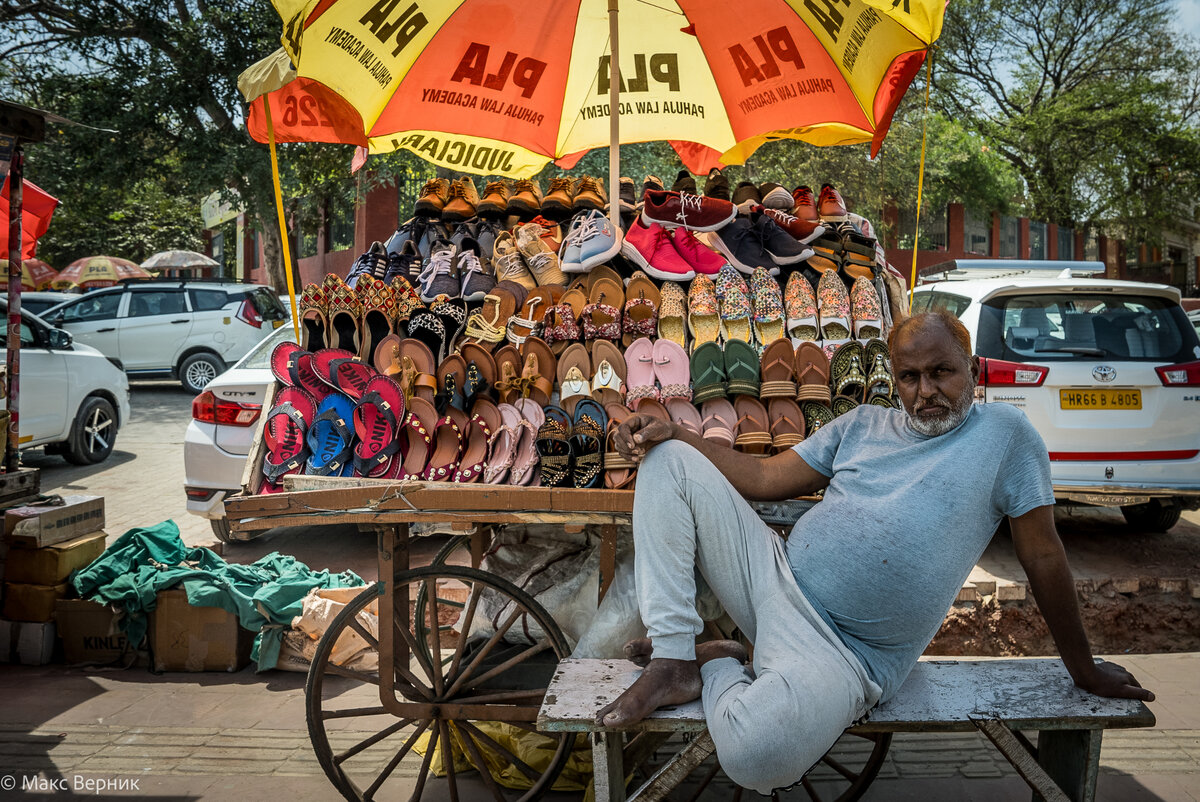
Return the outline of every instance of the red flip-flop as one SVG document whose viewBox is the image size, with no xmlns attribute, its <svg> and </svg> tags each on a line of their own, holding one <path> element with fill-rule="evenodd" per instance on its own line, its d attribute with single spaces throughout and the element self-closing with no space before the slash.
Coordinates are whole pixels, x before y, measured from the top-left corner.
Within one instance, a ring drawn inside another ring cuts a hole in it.
<svg viewBox="0 0 1200 802">
<path fill-rule="evenodd" d="M 355 475 L 373 478 L 390 478 L 395 477 L 403 460 L 395 457 L 402 452 L 401 429 L 406 419 L 406 409 L 402 390 L 394 380 L 386 376 L 376 375 L 368 380 L 358 404 L 354 409 L 353 422 L 356 440 L 353 461 Z"/>
<path fill-rule="evenodd" d="M 272 373 L 278 381 L 286 386 L 302 388 L 313 395 L 318 404 L 328 396 L 333 389 L 317 374 L 313 364 L 313 355 L 293 342 L 282 342 L 272 352 L 270 361 Z"/>
<path fill-rule="evenodd" d="M 307 431 L 316 414 L 317 403 L 311 394 L 301 388 L 284 387 L 276 396 L 264 424 L 264 441 L 267 448 L 262 467 L 265 480 L 263 492 L 278 492 L 282 476 L 301 472 L 309 454 L 306 438 Z"/>
<path fill-rule="evenodd" d="M 356 401 L 361 398 L 370 379 L 378 374 L 374 367 L 363 362 L 350 352 L 340 349 L 325 349 L 313 355 L 313 367 L 320 378 L 335 389 Z"/>
</svg>

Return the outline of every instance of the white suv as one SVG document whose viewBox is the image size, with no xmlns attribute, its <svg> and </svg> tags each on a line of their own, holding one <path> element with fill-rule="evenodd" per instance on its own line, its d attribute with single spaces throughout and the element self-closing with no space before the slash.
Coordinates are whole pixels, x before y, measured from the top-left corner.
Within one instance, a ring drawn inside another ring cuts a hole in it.
<svg viewBox="0 0 1200 802">
<path fill-rule="evenodd" d="M 1180 293 L 1170 286 L 1069 276 L 1066 272 L 1056 277 L 1021 276 L 951 279 L 916 287 L 912 311 L 944 309 L 961 319 L 971 333 L 976 354 L 981 357 L 981 378 L 975 394 L 978 403 L 1008 403 L 1024 410 L 1047 444 L 1056 498 L 1066 502 L 1120 507 L 1130 525 L 1162 532 L 1177 523 L 1182 510 L 1200 506 L 1200 340 L 1179 304 Z"/>
<path fill-rule="evenodd" d="M 289 315 L 270 288 L 259 285 L 213 282 L 139 281 L 93 291 L 44 311 L 43 316 L 49 323 L 69 331 L 78 342 L 86 343 L 119 362 L 130 376 L 168 375 L 179 379 L 186 389 L 198 393 L 229 364 L 243 357 L 272 327 L 280 327 Z"/>
</svg>

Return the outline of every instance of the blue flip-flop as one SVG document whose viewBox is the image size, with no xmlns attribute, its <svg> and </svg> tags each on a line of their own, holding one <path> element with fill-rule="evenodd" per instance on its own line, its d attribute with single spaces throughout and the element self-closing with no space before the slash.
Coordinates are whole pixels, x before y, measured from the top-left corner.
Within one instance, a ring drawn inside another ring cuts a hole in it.
<svg viewBox="0 0 1200 802">
<path fill-rule="evenodd" d="M 356 403 L 342 393 L 332 393 L 317 406 L 317 414 L 307 433 L 307 441 L 310 453 L 307 463 L 307 474 L 323 476 L 350 476 L 352 471 L 353 444 L 354 432 L 352 418 Z"/>
</svg>

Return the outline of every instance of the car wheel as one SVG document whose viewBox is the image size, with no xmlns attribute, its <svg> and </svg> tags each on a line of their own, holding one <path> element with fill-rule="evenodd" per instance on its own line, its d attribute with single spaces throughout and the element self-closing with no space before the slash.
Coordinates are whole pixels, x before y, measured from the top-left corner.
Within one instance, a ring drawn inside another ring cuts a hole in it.
<svg viewBox="0 0 1200 802">
<path fill-rule="evenodd" d="M 1148 503 L 1121 507 L 1121 511 L 1128 524 L 1132 527 L 1150 532 L 1166 532 L 1179 522 L 1183 507 L 1175 500 L 1153 500 Z"/>
<path fill-rule="evenodd" d="M 214 536 L 223 543 L 233 543 L 238 542 L 233 536 L 227 517 L 222 517 L 217 519 L 209 519 Z"/>
<path fill-rule="evenodd" d="M 78 465 L 89 465 L 101 462 L 111 454 L 114 446 L 117 427 L 116 414 L 111 404 L 105 399 L 98 397 L 88 397 L 82 404 L 75 418 L 69 440 L 64 444 L 62 454 L 68 462 Z"/>
<path fill-rule="evenodd" d="M 178 373 L 181 382 L 184 388 L 195 393 L 201 393 L 209 382 L 226 369 L 223 362 L 213 354 L 199 353 L 189 357 L 181 363 Z"/>
</svg>

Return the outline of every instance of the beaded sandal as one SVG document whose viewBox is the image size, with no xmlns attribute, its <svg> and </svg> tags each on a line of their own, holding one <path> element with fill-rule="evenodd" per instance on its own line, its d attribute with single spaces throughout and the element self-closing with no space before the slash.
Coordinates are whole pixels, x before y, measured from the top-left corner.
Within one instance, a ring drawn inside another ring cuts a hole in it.
<svg viewBox="0 0 1200 802">
<path fill-rule="evenodd" d="M 573 457 L 571 476 L 571 486 L 578 488 L 597 487 L 602 481 L 603 456 L 607 417 L 602 407 L 590 399 L 584 399 L 576 405 L 570 438 Z"/>
<path fill-rule="evenodd" d="M 571 436 L 572 425 L 570 419 L 561 407 L 551 405 L 544 408 L 545 418 L 538 430 L 535 443 L 539 459 L 541 486 L 552 487 L 570 486 L 573 454 Z"/>
</svg>

